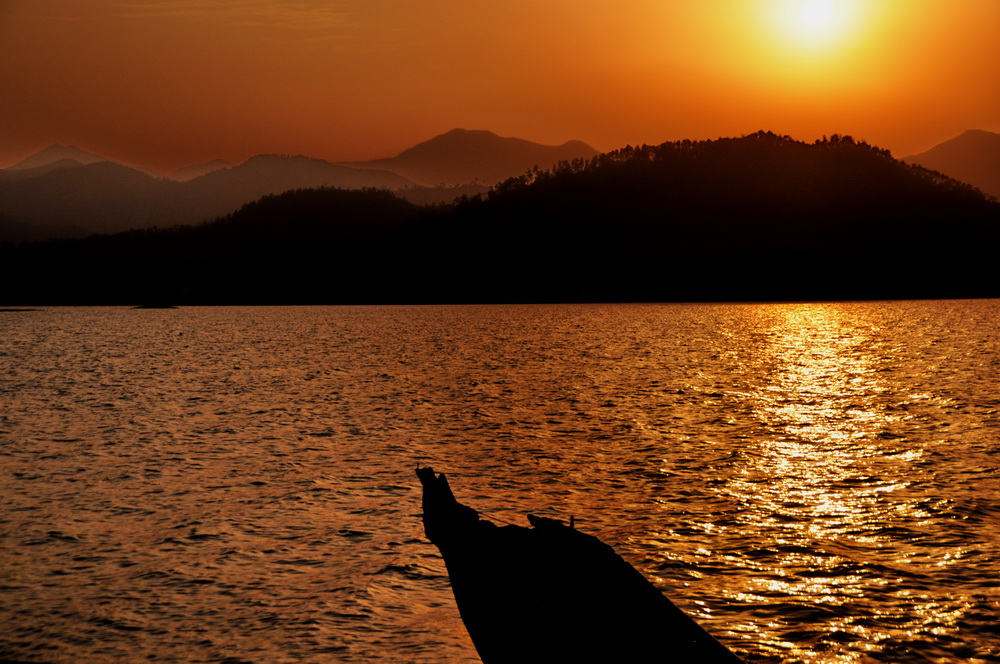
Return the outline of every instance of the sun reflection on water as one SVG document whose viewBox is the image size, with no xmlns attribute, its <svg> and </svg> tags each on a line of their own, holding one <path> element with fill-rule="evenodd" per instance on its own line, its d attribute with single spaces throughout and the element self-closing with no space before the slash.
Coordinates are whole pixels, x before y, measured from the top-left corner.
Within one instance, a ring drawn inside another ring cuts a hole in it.
<svg viewBox="0 0 1000 664">
<path fill-rule="evenodd" d="M 893 350 L 874 341 L 873 331 L 855 322 L 839 304 L 777 305 L 753 364 L 769 366 L 768 386 L 741 395 L 765 433 L 743 448 L 724 491 L 741 506 L 735 519 L 737 528 L 758 533 L 740 554 L 725 556 L 749 575 L 749 583 L 729 597 L 732 601 L 761 607 L 761 615 L 770 615 L 769 605 L 781 616 L 760 646 L 782 660 L 792 651 L 796 662 L 866 662 L 863 652 L 886 651 L 918 631 L 953 632 L 967 605 L 960 601 L 942 606 L 924 595 L 909 564 L 929 553 L 905 545 L 917 535 L 911 531 L 938 506 L 910 490 L 918 475 L 912 469 L 926 455 L 923 449 L 908 446 L 906 412 L 895 407 L 899 387 L 891 384 Z M 859 611 L 858 604 L 873 600 L 872 594 L 884 595 L 892 605 L 909 605 L 909 611 Z M 963 557 L 962 549 L 953 547 L 946 553 L 936 550 L 942 561 Z"/>
<path fill-rule="evenodd" d="M 903 437 L 891 432 L 901 416 L 871 407 L 873 398 L 888 390 L 880 378 L 883 358 L 869 343 L 869 339 L 834 305 L 801 305 L 778 310 L 766 350 L 772 359 L 771 386 L 755 395 L 754 413 L 775 433 L 758 444 L 745 462 L 734 484 L 760 502 L 760 513 L 768 524 L 812 539 L 843 534 L 853 527 L 865 527 L 878 512 L 882 494 L 907 487 L 907 481 L 895 473 L 887 475 L 884 467 L 887 451 L 899 467 L 920 457 L 920 450 L 886 449 L 885 442 Z"/>
</svg>

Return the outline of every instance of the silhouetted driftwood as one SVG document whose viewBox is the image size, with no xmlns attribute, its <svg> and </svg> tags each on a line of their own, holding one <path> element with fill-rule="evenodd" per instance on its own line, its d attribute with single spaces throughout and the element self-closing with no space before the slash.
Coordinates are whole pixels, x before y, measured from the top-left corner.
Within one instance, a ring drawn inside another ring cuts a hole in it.
<svg viewBox="0 0 1000 664">
<path fill-rule="evenodd" d="M 538 662 L 655 662 L 741 664 L 741 660 L 712 637 L 603 542 L 552 519 L 528 515 L 532 527 L 499 526 L 480 518 L 476 510 L 457 502 L 444 475 L 435 474 L 432 468 L 416 469 L 423 486 L 423 520 L 427 537 L 438 546 L 446 564 L 458 608 L 482 661 L 487 664 Z"/>
</svg>

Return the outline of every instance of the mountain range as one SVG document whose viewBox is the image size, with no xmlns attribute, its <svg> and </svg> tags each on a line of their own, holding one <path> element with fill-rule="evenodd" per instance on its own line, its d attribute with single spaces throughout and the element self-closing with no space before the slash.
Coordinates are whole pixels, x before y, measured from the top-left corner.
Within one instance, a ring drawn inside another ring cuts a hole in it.
<svg viewBox="0 0 1000 664">
<path fill-rule="evenodd" d="M 237 165 L 220 160 L 178 169 L 168 177 L 128 165 L 70 146 L 53 145 L 0 172 L 0 240 L 36 240 L 54 237 L 81 237 L 89 234 L 203 222 L 231 212 L 262 196 L 296 189 L 324 187 L 351 189 L 373 188 L 390 190 L 421 204 L 451 202 L 456 196 L 480 193 L 500 180 L 523 173 L 533 167 L 548 168 L 563 160 L 592 157 L 598 152 L 580 141 L 572 141 L 560 146 L 546 146 L 514 138 L 502 138 L 490 132 L 458 129 L 415 146 L 392 158 L 351 164 L 330 162 L 301 156 L 259 155 Z"/>
<path fill-rule="evenodd" d="M 0 279 L 3 304 L 293 304 L 604 301 L 726 301 L 998 297 L 994 252 L 1000 237 L 1000 203 L 971 186 L 919 166 L 903 163 L 884 150 L 839 135 L 809 144 L 766 131 L 742 137 L 626 148 L 507 179 L 485 194 L 444 206 L 417 206 L 384 190 L 302 189 L 263 197 L 211 223 L 38 243 L 0 244 Z"/>
<path fill-rule="evenodd" d="M 178 169 L 168 176 L 126 164 L 72 146 L 52 145 L 6 169 L 0 169 L 0 240 L 17 241 L 117 232 L 122 230 L 198 223 L 222 216 L 261 196 L 296 189 L 326 186 L 351 189 L 374 188 L 390 190 L 417 204 L 448 203 L 458 197 L 479 194 L 507 178 L 518 176 L 535 167 L 543 170 L 561 162 L 593 159 L 598 152 L 580 140 L 549 147 L 517 138 L 505 138 L 488 131 L 455 129 L 409 148 L 394 157 L 367 161 L 336 163 L 300 156 L 258 155 L 238 165 L 219 159 Z M 972 185 L 993 196 L 1000 197 L 1000 134 L 972 129 L 921 154 L 906 157 L 903 161 L 923 166 Z"/>
</svg>

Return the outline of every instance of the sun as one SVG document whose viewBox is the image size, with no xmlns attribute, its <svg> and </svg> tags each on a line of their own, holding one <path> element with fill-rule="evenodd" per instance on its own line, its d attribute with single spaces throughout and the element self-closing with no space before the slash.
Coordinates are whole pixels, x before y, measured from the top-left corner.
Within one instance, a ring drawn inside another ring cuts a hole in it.
<svg viewBox="0 0 1000 664">
<path fill-rule="evenodd" d="M 805 49 L 825 49 L 849 39 L 858 22 L 858 0 L 774 0 L 771 6 L 772 22 L 785 40 Z"/>
<path fill-rule="evenodd" d="M 819 31 L 830 25 L 831 22 L 835 15 L 835 8 L 834 3 L 830 0 L 805 0 L 802 5 L 800 12 L 800 16 L 805 28 Z"/>
</svg>

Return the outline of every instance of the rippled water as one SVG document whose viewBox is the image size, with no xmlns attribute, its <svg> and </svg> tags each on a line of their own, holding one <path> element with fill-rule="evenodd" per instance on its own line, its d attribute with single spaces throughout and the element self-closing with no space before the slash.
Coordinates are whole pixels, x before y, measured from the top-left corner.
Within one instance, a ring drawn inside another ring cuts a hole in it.
<svg viewBox="0 0 1000 664">
<path fill-rule="evenodd" d="M 37 662 L 477 662 L 458 616 L 437 551 L 423 539 L 415 464 L 429 464 L 449 474 L 459 498 L 499 519 L 523 524 L 526 511 L 568 518 L 610 544 L 748 662 L 1000 662 L 1000 301 L 821 304 L 280 308 L 60 309 L 0 314 L 0 658 Z"/>
</svg>

